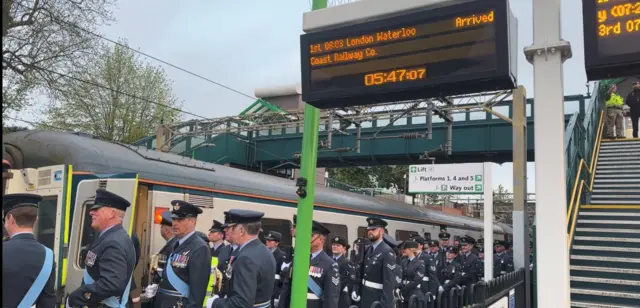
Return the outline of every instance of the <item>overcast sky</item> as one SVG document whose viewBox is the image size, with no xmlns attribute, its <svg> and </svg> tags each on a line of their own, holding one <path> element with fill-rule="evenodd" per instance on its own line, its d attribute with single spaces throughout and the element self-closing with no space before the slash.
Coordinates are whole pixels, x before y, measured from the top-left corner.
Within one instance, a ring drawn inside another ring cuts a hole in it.
<svg viewBox="0 0 640 308">
<path fill-rule="evenodd" d="M 302 14 L 310 9 L 310 0 L 282 0 L 274 1 L 240 0 L 228 1 L 192 0 L 179 2 L 164 0 L 139 0 L 135 1 L 120 1 L 115 14 L 117 22 L 101 30 L 110 39 L 126 38 L 131 46 L 175 65 L 197 73 L 252 96 L 255 88 L 297 83 L 300 79 L 299 36 L 302 32 Z M 166 74 L 174 81 L 174 89 L 178 97 L 184 101 L 184 110 L 208 117 L 219 117 L 237 114 L 254 101 L 248 98 L 187 74 L 165 65 Z M 584 65 L 581 0 L 562 0 L 562 36 L 572 44 L 573 58 L 564 63 L 564 94 L 586 94 Z M 518 57 L 518 82 L 527 88 L 529 97 L 533 97 L 533 66 L 525 60 L 522 49 L 532 43 L 532 0 L 511 0 L 512 10 L 519 22 Z M 495 186 L 502 184 L 512 190 L 511 164 L 494 167 Z M 529 191 L 533 193 L 535 172 L 533 163 L 529 163 Z M 576 110 L 566 110 L 572 113 Z"/>
</svg>

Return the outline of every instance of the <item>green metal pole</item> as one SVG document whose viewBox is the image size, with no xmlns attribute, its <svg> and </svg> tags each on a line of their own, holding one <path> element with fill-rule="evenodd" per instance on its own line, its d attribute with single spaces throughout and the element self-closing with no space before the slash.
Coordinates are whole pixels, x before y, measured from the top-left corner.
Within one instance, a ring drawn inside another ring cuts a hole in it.
<svg viewBox="0 0 640 308">
<path fill-rule="evenodd" d="M 305 104 L 304 115 L 304 128 L 302 144 L 301 163 L 300 176 L 307 180 L 306 191 L 306 197 L 300 197 L 298 201 L 295 244 L 292 278 L 291 297 L 290 307 L 301 308 L 306 308 L 306 303 L 308 283 L 308 273 L 310 262 L 310 250 L 311 232 L 315 192 L 315 180 L 317 161 L 317 153 L 320 110 L 308 104 Z M 327 4 L 327 0 L 313 0 L 312 10 L 316 10 L 326 8 Z"/>
</svg>

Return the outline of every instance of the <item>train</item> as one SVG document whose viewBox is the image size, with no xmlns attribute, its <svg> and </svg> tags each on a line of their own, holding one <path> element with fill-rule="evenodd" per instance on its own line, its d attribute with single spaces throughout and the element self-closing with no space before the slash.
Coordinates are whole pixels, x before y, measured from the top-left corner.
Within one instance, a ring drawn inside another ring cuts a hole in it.
<svg viewBox="0 0 640 308">
<path fill-rule="evenodd" d="M 135 233 L 140 240 L 141 253 L 134 277 L 139 286 L 149 280 L 149 259 L 165 244 L 160 234 L 160 213 L 170 209 L 171 200 L 184 200 L 201 207 L 204 212 L 198 217 L 197 229 L 206 233 L 214 220 L 223 221 L 223 212 L 234 208 L 256 210 L 266 213 L 262 222 L 263 234 L 276 230 L 283 235 L 282 246 L 293 245 L 290 234 L 291 220 L 296 211 L 298 197 L 293 180 L 200 161 L 178 155 L 120 143 L 105 141 L 85 134 L 53 131 L 27 130 L 3 135 L 3 159 L 9 161 L 11 177 L 4 188 L 6 193 L 37 193 L 44 197 L 39 210 L 39 218 L 34 231 L 38 240 L 54 251 L 56 264 L 56 287 L 62 299 L 66 290 L 71 291 L 80 285 L 84 266 L 82 255 L 84 249 L 97 236 L 91 228 L 87 209 L 97 188 L 101 187 L 117 193 L 131 201 L 132 205 L 127 211 L 123 224 L 130 234 Z M 313 219 L 325 224 L 331 231 L 331 235 L 342 235 L 352 242 L 366 232 L 366 218 L 372 216 L 384 219 L 388 222 L 387 233 L 399 241 L 405 240 L 415 234 L 436 238 L 443 227 L 453 236 L 469 235 L 475 238 L 482 237 L 484 224 L 482 220 L 442 212 L 399 202 L 318 186 L 316 190 Z M 508 225 L 496 222 L 493 227 L 494 238 L 510 240 L 514 230 Z"/>
</svg>

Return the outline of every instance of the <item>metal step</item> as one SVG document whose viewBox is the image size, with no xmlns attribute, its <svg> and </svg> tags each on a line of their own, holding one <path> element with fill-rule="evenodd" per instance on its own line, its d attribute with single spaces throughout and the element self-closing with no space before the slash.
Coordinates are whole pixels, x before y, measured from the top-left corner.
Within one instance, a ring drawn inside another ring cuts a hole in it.
<svg viewBox="0 0 640 308">
<path fill-rule="evenodd" d="M 609 168 L 605 169 L 597 168 L 596 171 L 596 176 L 599 174 L 615 173 L 619 174 L 620 173 L 635 173 L 635 174 L 640 176 L 640 169 L 630 168 L 627 164 L 627 166 L 623 165 L 619 165 L 614 168 Z"/>
<path fill-rule="evenodd" d="M 596 185 L 599 183 L 610 183 L 631 184 L 636 185 L 640 183 L 640 179 L 630 178 L 621 178 L 617 179 L 605 178 L 606 179 L 599 178 L 601 179 L 596 178 L 595 180 L 594 178 L 594 185 Z"/>
<path fill-rule="evenodd" d="M 640 144 L 631 144 L 633 145 L 621 146 L 608 146 L 602 147 L 602 145 L 600 149 L 601 151 L 610 150 L 635 150 L 640 151 Z"/>
<path fill-rule="evenodd" d="M 608 199 L 604 200 L 592 200 L 591 204 L 596 205 L 640 205 L 640 201 L 632 200 L 611 200 Z"/>
<path fill-rule="evenodd" d="M 592 302 L 578 301 L 571 301 L 571 307 L 574 308 L 640 308 L 640 306 L 618 305 L 608 304 L 604 304 Z"/>
<path fill-rule="evenodd" d="M 610 161 L 620 162 L 623 161 L 620 156 L 614 155 L 603 155 L 605 156 L 600 155 L 598 158 L 598 163 L 605 161 L 609 162 Z M 628 161 L 634 163 L 638 161 L 637 157 L 633 155 L 629 155 L 631 156 L 624 156 L 624 161 Z"/>
<path fill-rule="evenodd" d="M 586 212 L 580 212 L 579 215 L 590 216 L 617 216 L 636 217 L 640 217 L 640 213 L 626 212 L 597 212 L 590 211 Z"/>
<path fill-rule="evenodd" d="M 575 232 L 596 232 L 603 233 L 601 232 L 612 233 L 640 233 L 640 228 L 636 229 L 617 229 L 589 228 L 581 228 L 577 227 Z M 581 220 L 578 220 L 579 224 Z"/>
<path fill-rule="evenodd" d="M 637 183 L 623 184 L 606 183 L 604 183 L 596 184 L 594 181 L 594 191 L 600 188 L 606 188 L 621 189 L 625 188 L 632 189 L 638 189 L 640 192 L 640 182 Z"/>
<path fill-rule="evenodd" d="M 619 285 L 623 285 L 640 286 L 640 281 L 627 280 L 617 279 L 605 279 L 601 278 L 583 277 L 577 277 L 573 276 L 575 277 L 571 277 L 571 281 L 591 282 L 596 283 L 615 284 Z"/>
<path fill-rule="evenodd" d="M 637 191 L 637 196 L 639 196 L 640 198 L 640 191 L 637 190 L 633 188 L 618 188 L 602 189 L 598 189 L 594 188 L 592 194 L 595 195 L 600 194 L 607 195 L 607 193 L 614 193 L 618 194 L 627 193 L 636 193 Z"/>
<path fill-rule="evenodd" d="M 571 293 L 574 294 L 581 294 L 596 295 L 614 297 L 618 297 L 632 299 L 640 299 L 640 293 L 622 292 L 605 291 L 599 290 L 585 289 L 571 288 Z"/>
<path fill-rule="evenodd" d="M 608 257 L 602 256 L 584 255 L 571 255 L 570 258 L 576 260 L 598 261 L 615 262 L 636 263 L 640 263 L 640 259 L 634 258 L 630 258 Z"/>
<path fill-rule="evenodd" d="M 614 220 L 586 220 L 578 219 L 578 224 L 582 223 L 599 224 L 625 224 L 640 225 L 640 221 L 634 221 Z"/>
<path fill-rule="evenodd" d="M 613 165 L 624 164 L 627 162 L 622 162 L 619 160 L 615 160 L 611 159 L 603 160 L 598 159 L 597 164 L 598 165 Z M 636 165 L 640 163 L 640 161 L 636 160 L 631 160 L 630 163 L 632 165 Z"/>
<path fill-rule="evenodd" d="M 635 204 L 640 204 L 640 195 L 621 195 L 615 194 L 611 195 L 605 194 L 593 194 L 591 198 L 592 201 L 600 200 L 605 199 L 609 200 L 620 199 L 625 199 L 629 201 L 634 201 L 637 203 Z"/>
<path fill-rule="evenodd" d="M 638 154 L 639 153 L 633 152 L 616 152 L 602 153 L 603 152 L 599 153 L 599 159 L 605 157 L 614 157 L 627 159 L 632 157 L 637 158 Z"/>
<path fill-rule="evenodd" d="M 589 250 L 608 251 L 623 252 L 640 253 L 640 248 L 622 247 L 600 246 L 578 245 L 574 245 L 573 244 L 572 249 L 585 250 Z"/>
<path fill-rule="evenodd" d="M 589 266 L 571 265 L 569 270 L 581 270 L 586 271 L 601 272 L 618 273 L 639 274 L 640 274 L 640 270 L 638 269 L 616 268 L 618 267 L 603 267 Z"/>
<path fill-rule="evenodd" d="M 598 174 L 596 177 L 596 179 L 605 178 L 612 178 L 627 179 L 631 179 L 640 180 L 638 177 L 639 177 L 639 174 L 617 174 L 613 173 L 615 174 Z"/>
<path fill-rule="evenodd" d="M 576 236 L 575 235 L 574 240 L 595 241 L 617 242 L 632 243 L 640 243 L 640 238 L 623 238 L 609 237 L 587 236 Z M 636 260 L 637 263 L 640 263 L 640 260 Z"/>
</svg>

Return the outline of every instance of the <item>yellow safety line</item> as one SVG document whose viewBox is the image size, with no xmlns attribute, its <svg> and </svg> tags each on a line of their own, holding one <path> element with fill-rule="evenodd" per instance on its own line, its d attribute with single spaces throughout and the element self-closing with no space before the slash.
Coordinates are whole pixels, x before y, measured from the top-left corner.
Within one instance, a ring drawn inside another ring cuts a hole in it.
<svg viewBox="0 0 640 308">
<path fill-rule="evenodd" d="M 582 205 L 581 208 L 590 209 L 640 209 L 640 205 Z"/>
<path fill-rule="evenodd" d="M 64 245 L 68 246 L 69 238 L 69 234 L 71 206 L 71 198 L 72 184 L 73 168 L 70 164 L 67 169 L 67 179 L 65 203 L 64 227 L 63 240 Z M 61 282 L 61 286 L 66 286 L 66 282 L 68 265 L 68 256 L 63 256 L 62 265 Z"/>
<path fill-rule="evenodd" d="M 129 235 L 131 236 L 134 223 L 135 212 L 137 199 L 137 194 L 139 181 L 139 177 L 137 173 L 136 175 L 133 196 L 131 210 L 130 220 L 128 230 Z"/>
</svg>

